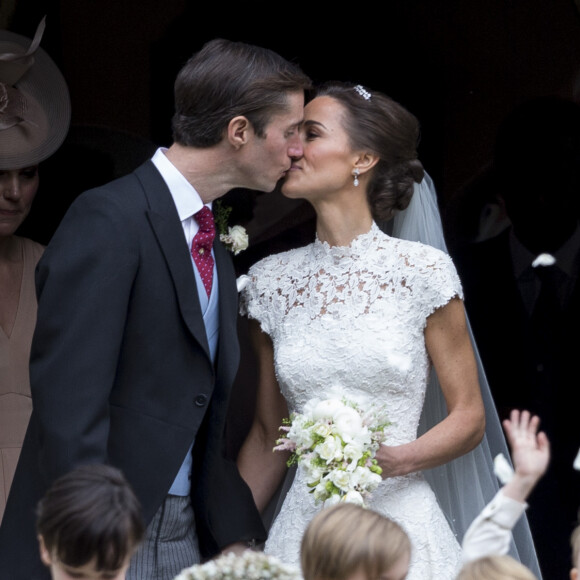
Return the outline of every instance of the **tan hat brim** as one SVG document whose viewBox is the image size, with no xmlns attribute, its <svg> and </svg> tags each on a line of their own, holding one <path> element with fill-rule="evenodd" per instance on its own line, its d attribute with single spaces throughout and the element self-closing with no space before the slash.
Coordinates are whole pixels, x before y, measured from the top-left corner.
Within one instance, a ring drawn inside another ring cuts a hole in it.
<svg viewBox="0 0 580 580">
<path fill-rule="evenodd" d="M 34 63 L 26 73 L 14 86 L 23 96 L 27 104 L 27 112 L 26 121 L 0 131 L 0 169 L 17 169 L 37 164 L 49 157 L 59 148 L 66 136 L 70 125 L 71 109 L 69 92 L 65 79 L 56 65 L 44 50 L 38 47 L 34 55 Z M 30 44 L 31 40 L 5 30 L 0 32 L 0 53 L 24 53 Z"/>
</svg>

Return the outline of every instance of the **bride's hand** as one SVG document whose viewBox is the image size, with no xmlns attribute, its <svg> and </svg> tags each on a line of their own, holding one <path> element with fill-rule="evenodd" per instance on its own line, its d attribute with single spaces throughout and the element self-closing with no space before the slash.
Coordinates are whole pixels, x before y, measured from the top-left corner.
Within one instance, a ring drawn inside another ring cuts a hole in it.
<svg viewBox="0 0 580 580">
<path fill-rule="evenodd" d="M 411 471 L 406 469 L 406 463 L 404 459 L 405 455 L 405 445 L 393 446 L 382 444 L 376 453 L 375 457 L 379 466 L 383 470 L 381 475 L 383 479 L 404 475 Z"/>
<path fill-rule="evenodd" d="M 250 549 L 248 544 L 243 542 L 237 542 L 231 544 L 227 546 L 221 551 L 219 555 L 223 555 L 232 552 L 239 556 L 243 554 L 246 550 Z"/>
</svg>

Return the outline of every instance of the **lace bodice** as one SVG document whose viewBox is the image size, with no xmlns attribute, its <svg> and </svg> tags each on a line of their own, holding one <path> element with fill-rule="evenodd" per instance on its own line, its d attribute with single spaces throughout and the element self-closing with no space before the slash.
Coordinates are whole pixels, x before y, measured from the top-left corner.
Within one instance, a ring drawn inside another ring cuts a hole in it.
<svg viewBox="0 0 580 580">
<path fill-rule="evenodd" d="M 455 296 L 463 297 L 460 281 L 452 261 L 447 254 L 424 244 L 389 237 L 374 224 L 369 232 L 358 237 L 347 247 L 332 247 L 318 239 L 308 246 L 268 257 L 255 264 L 248 273 L 250 279 L 241 296 L 241 313 L 257 320 L 273 341 L 275 369 L 280 388 L 288 403 L 289 411 L 301 411 L 308 399 L 329 396 L 336 389 L 362 406 L 374 401 L 386 405 L 391 424 L 387 431 L 388 445 L 402 444 L 416 439 L 431 364 L 423 338 L 428 316 Z M 410 535 L 415 548 L 409 580 L 435 578 L 441 580 L 454 578 L 460 561 L 458 544 L 437 504 L 434 494 L 420 473 L 385 480 L 373 494 L 371 507 L 399 521 Z M 297 562 L 301 535 L 316 510 L 299 471 L 270 532 L 266 550 L 286 560 Z"/>
<path fill-rule="evenodd" d="M 366 398 L 385 400 L 395 421 L 395 413 L 403 418 L 393 435 L 402 442 L 414 438 L 421 410 L 429 364 L 423 336 L 427 317 L 437 308 L 445 304 L 454 296 L 462 296 L 460 281 L 448 255 L 429 246 L 389 237 L 374 224 L 369 232 L 358 237 L 347 247 L 332 247 L 318 239 L 311 245 L 265 258 L 250 269 L 251 281 L 242 293 L 242 312 L 259 321 L 263 330 L 273 339 L 276 371 L 280 386 L 291 410 L 300 410 L 307 400 L 337 386 L 362 403 Z"/>
</svg>

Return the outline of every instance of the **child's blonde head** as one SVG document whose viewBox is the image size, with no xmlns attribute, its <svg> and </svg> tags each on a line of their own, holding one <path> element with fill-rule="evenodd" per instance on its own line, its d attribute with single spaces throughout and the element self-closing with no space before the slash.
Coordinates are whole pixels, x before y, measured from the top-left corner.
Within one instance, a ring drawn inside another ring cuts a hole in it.
<svg viewBox="0 0 580 580">
<path fill-rule="evenodd" d="M 393 567 L 403 557 L 410 558 L 411 544 L 406 532 L 395 522 L 371 510 L 349 503 L 341 503 L 323 510 L 314 517 L 303 536 L 301 554 L 302 572 L 305 580 L 344 580 L 360 570 L 364 571 L 367 578 L 376 578 Z"/>
<path fill-rule="evenodd" d="M 537 580 L 536 576 L 526 567 L 510 556 L 504 555 L 494 555 L 480 558 L 467 563 L 462 568 L 456 580 Z"/>
</svg>

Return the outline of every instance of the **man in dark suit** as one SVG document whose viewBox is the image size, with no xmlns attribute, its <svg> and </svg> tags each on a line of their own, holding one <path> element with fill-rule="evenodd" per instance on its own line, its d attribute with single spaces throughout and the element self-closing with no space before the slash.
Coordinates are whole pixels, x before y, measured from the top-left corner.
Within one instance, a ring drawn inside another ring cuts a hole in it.
<svg viewBox="0 0 580 580">
<path fill-rule="evenodd" d="M 175 86 L 174 144 L 162 149 L 133 173 L 77 197 L 48 246 L 37 272 L 38 320 L 31 354 L 31 379 L 34 410 L 0 532 L 0 579 L 5 580 L 33 580 L 49 577 L 40 562 L 34 526 L 35 505 L 52 481 L 82 463 L 109 463 L 121 469 L 139 497 L 148 527 L 145 542 L 133 560 L 127 578 L 170 580 L 183 568 L 228 548 L 243 549 L 251 540 L 264 540 L 265 532 L 250 492 L 233 463 L 224 458 L 224 427 L 231 390 L 238 366 L 236 277 L 230 255 L 217 234 L 212 244 L 212 202 L 236 187 L 270 192 L 302 150 L 297 130 L 310 80 L 297 66 L 266 49 L 219 39 L 208 43 L 180 70 Z"/>
<path fill-rule="evenodd" d="M 520 104 L 502 123 L 496 140 L 493 179 L 510 225 L 498 235 L 465 248 L 454 256 L 465 288 L 465 303 L 497 409 L 502 419 L 508 418 L 511 409 L 526 409 L 540 417 L 542 430 L 549 436 L 552 449 L 550 466 L 531 496 L 528 516 L 544 578 L 567 579 L 570 567 L 569 540 L 580 505 L 580 473 L 572 468 L 580 444 L 577 404 L 579 377 L 580 333 L 578 327 L 580 320 L 580 105 L 557 97 L 542 97 Z"/>
</svg>

